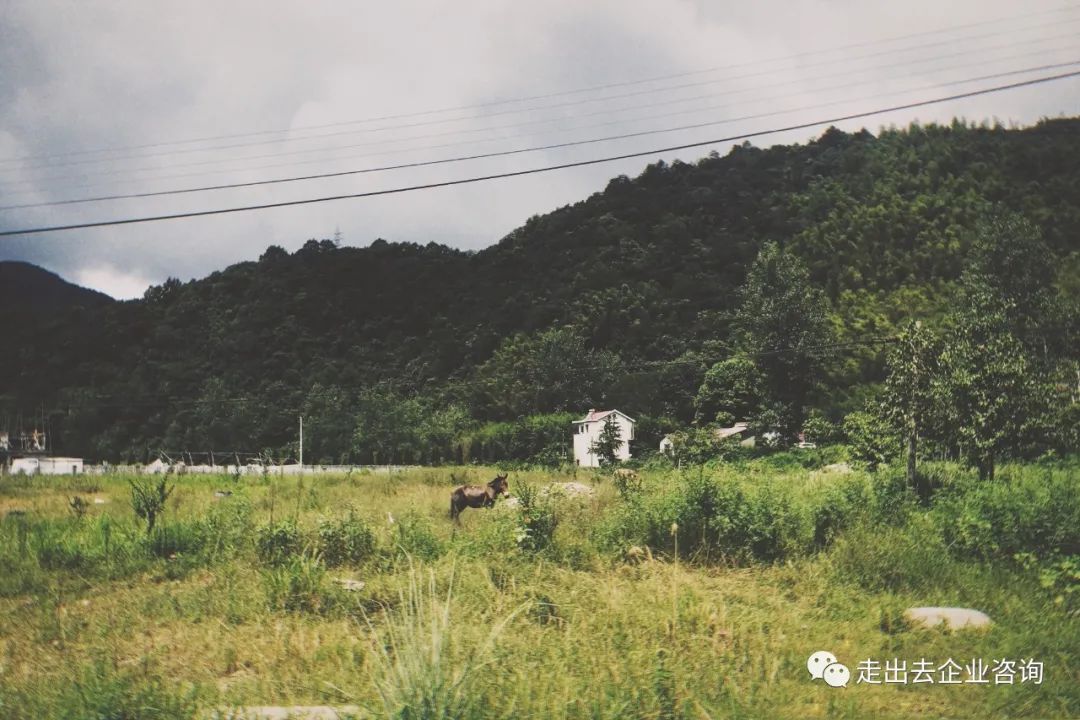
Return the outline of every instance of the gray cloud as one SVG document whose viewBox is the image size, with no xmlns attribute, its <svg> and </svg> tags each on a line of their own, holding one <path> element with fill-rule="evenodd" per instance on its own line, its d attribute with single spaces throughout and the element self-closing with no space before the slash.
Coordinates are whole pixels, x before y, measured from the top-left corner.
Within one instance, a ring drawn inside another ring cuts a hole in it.
<svg viewBox="0 0 1080 720">
<path fill-rule="evenodd" d="M 0 228 L 85 221 L 353 192 L 511 170 L 728 135 L 882 105 L 888 98 L 853 100 L 877 94 L 908 100 L 927 93 L 897 93 L 962 77 L 1080 57 L 1074 34 L 1080 14 L 1036 15 L 1059 6 L 1054 1 L 1025 4 L 1029 19 L 966 31 L 970 34 L 1010 33 L 907 54 L 907 64 L 874 57 L 875 45 L 778 64 L 773 58 L 1018 14 L 1018 5 L 1003 0 L 893 4 L 812 0 L 749 3 L 632 1 L 513 3 L 484 2 L 302 3 L 244 0 L 165 4 L 130 1 L 101 3 L 31 0 L 5 3 L 0 15 L 0 158 L 35 156 L 292 127 L 291 134 L 215 141 L 219 144 L 273 140 L 265 145 L 207 153 L 159 154 L 185 146 L 139 151 L 140 158 L 40 168 L 0 161 L 0 205 L 35 202 L 94 193 L 241 181 L 520 147 L 830 103 L 828 107 L 684 132 L 481 161 L 297 184 L 88 205 L 0 211 Z M 427 192 L 189 220 L 0 239 L 0 258 L 23 258 L 115 295 L 134 296 L 143 283 L 200 276 L 229 263 L 256 257 L 270 243 L 294 249 L 311 237 L 330 237 L 339 226 L 347 244 L 364 245 L 377 238 L 478 248 L 491 244 L 532 215 L 584 198 L 618 173 L 637 174 L 653 157 L 548 174 Z M 302 128 L 353 119 L 415 112 L 736 64 L 742 67 L 686 80 L 728 79 L 722 83 L 620 100 L 488 117 L 493 112 L 551 104 L 552 100 L 388 121 L 377 126 L 440 120 L 441 124 L 371 133 L 372 124 L 313 131 Z M 1080 82 L 1071 81 L 847 123 L 845 129 L 966 118 L 1023 123 L 1078 110 Z M 706 95 L 710 98 L 604 116 L 597 112 Z M 807 140 L 820 129 L 762 138 L 755 145 Z M 458 135 L 448 133 L 545 119 L 552 123 Z M 460 145 L 362 158 L 351 157 L 450 142 Z M 358 132 L 317 140 L 283 141 L 346 129 Z M 360 148 L 286 155 L 302 149 L 363 144 Z M 706 147 L 665 156 L 693 160 L 713 149 Z M 926 64 L 919 59 L 951 52 L 951 59 Z M 223 170 L 230 171 L 166 180 L 155 178 Z M 305 164 L 255 169 L 302 160 Z"/>
</svg>

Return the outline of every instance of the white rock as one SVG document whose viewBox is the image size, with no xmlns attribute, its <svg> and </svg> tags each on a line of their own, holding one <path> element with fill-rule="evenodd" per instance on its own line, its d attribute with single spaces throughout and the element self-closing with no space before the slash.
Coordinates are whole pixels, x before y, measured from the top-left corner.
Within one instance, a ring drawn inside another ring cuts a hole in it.
<svg viewBox="0 0 1080 720">
<path fill-rule="evenodd" d="M 576 482 L 564 482 L 562 483 L 553 483 L 544 488 L 541 492 L 545 494 L 556 493 L 560 493 L 568 497 L 585 496 L 592 496 L 596 491 L 590 486 Z"/>
<path fill-rule="evenodd" d="M 905 611 L 904 616 L 911 623 L 932 627 L 943 625 L 953 629 L 966 628 L 977 628 L 989 626 L 992 621 L 986 614 L 974 609 L 953 607 L 915 607 Z"/>
<path fill-rule="evenodd" d="M 346 578 L 335 578 L 332 580 L 344 589 L 351 592 L 360 592 L 366 585 L 364 582 Z"/>
</svg>

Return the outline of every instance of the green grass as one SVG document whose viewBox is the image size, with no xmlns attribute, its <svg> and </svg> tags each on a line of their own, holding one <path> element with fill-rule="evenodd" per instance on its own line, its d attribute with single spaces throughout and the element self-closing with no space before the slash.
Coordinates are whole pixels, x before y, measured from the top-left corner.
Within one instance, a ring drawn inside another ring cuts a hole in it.
<svg viewBox="0 0 1080 720">
<path fill-rule="evenodd" d="M 466 510 L 458 527 L 446 517 L 451 484 L 487 480 L 494 472 L 483 468 L 418 469 L 405 474 L 247 478 L 181 476 L 153 533 L 131 511 L 129 482 L 123 478 L 0 478 L 0 718 L 172 718 L 233 705 L 354 704 L 374 718 L 739 718 L 1080 717 L 1075 559 L 1080 528 L 1080 474 L 1075 463 L 1005 467 L 993 486 L 981 485 L 955 466 L 930 466 L 940 490 L 930 507 L 920 505 L 895 474 L 836 473 L 775 459 L 702 469 L 645 471 L 640 488 L 617 490 L 609 479 L 589 473 L 513 472 L 510 492 L 532 486 L 520 509 Z M 1033 658 L 1045 663 L 1044 683 L 1007 686 L 855 685 L 859 659 Z M 946 632 L 909 627 L 901 615 L 906 606 L 941 604 L 976 607 L 995 619 L 988 632 Z M 811 651 L 829 649 L 853 669 L 852 686 L 837 690 L 809 680 L 804 664 Z M 539 488 L 571 480 L 594 486 L 596 494 L 583 498 L 545 497 Z M 90 502 L 82 518 L 70 508 L 73 494 Z M 364 580 L 364 590 L 349 593 L 336 579 Z"/>
</svg>

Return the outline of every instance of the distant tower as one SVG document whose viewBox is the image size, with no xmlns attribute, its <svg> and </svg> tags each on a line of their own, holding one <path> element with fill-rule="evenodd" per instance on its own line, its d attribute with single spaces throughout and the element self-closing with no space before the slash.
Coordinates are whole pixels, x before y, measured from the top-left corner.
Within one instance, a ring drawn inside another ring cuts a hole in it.
<svg viewBox="0 0 1080 720">
<path fill-rule="evenodd" d="M 336 247 L 340 247 L 342 235 L 339 225 L 335 230 L 333 241 Z"/>
</svg>

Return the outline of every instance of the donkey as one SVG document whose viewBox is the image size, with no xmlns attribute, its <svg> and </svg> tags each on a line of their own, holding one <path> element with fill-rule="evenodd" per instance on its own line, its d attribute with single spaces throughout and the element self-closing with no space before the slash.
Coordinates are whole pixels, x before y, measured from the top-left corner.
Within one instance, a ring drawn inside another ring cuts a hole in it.
<svg viewBox="0 0 1080 720">
<path fill-rule="evenodd" d="M 508 485 L 507 474 L 498 475 L 485 486 L 463 485 L 456 488 L 451 492 L 450 509 L 450 518 L 457 521 L 460 514 L 467 507 L 477 508 L 494 506 L 497 496 L 508 493 Z"/>
</svg>

